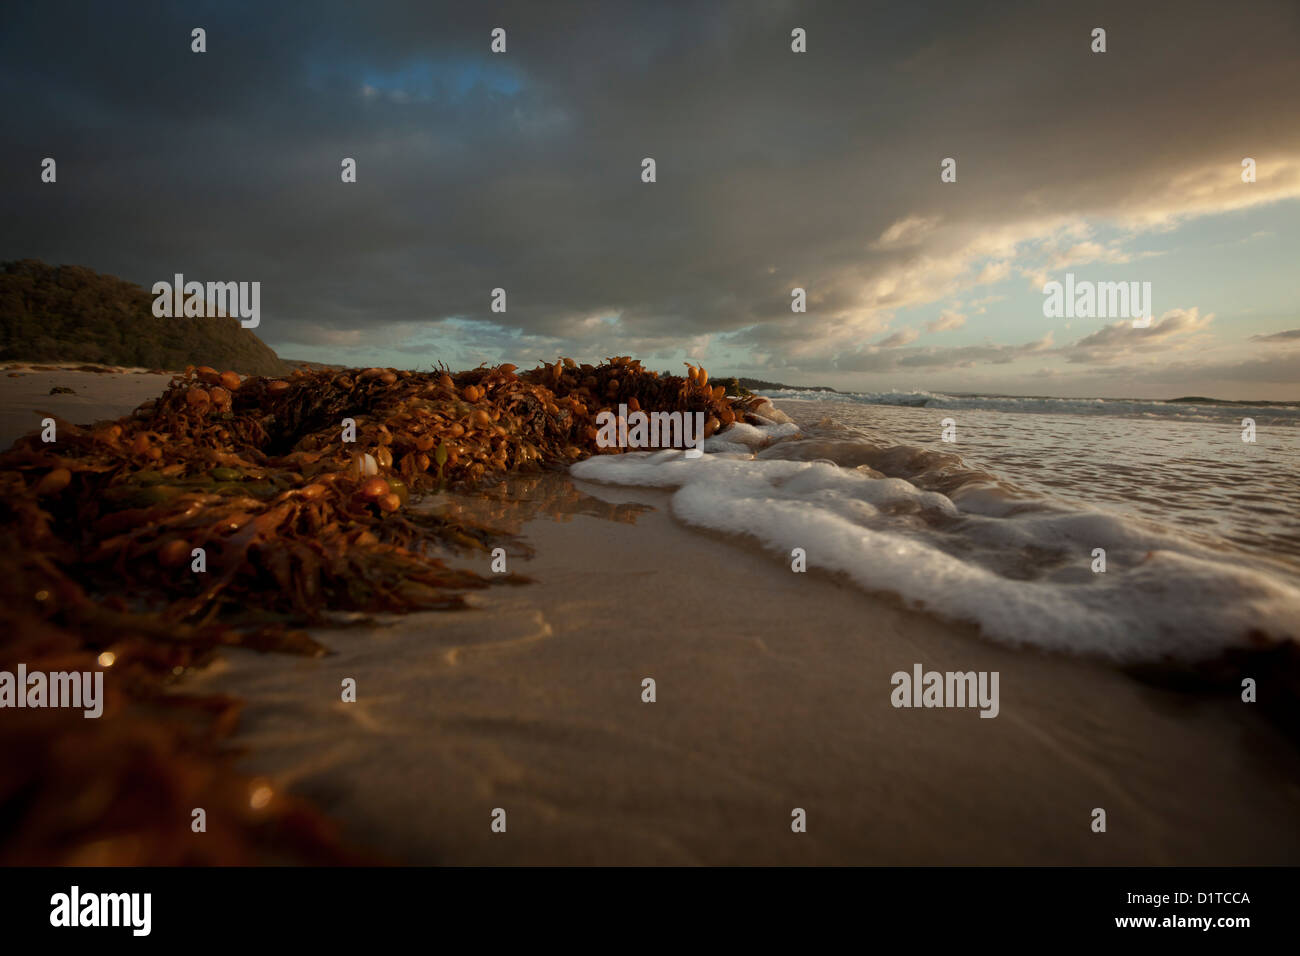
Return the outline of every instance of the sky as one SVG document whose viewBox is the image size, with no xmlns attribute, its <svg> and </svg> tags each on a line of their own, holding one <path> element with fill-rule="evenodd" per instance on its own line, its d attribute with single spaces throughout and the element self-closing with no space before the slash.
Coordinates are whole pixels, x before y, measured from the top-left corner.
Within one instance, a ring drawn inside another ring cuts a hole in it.
<svg viewBox="0 0 1300 956">
<path fill-rule="evenodd" d="M 145 285 L 180 274 L 201 281 L 260 281 L 262 338 L 283 356 L 344 364 L 421 368 L 631 355 L 660 370 L 702 362 L 715 378 L 730 374 L 863 391 L 916 390 L 1075 396 L 1300 400 L 1300 2 L 1285 0 L 1086 3 L 522 2 L 70 4 L 55 0 L 0 12 L 0 197 L 0 257 L 82 265 Z M 1147 329 L 1122 319 L 1045 317 L 1043 284 L 1077 281 L 1151 283 L 1154 316 Z M 43 158 L 57 159 L 57 183 L 40 182 Z M 806 289 L 807 312 L 791 311 L 791 289 Z M 341 181 L 342 159 L 356 159 L 356 183 Z M 206 53 L 191 51 L 193 28 L 206 30 Z M 956 159 L 956 182 L 941 181 L 943 159 Z M 506 52 L 491 52 L 493 29 L 505 29 Z M 506 290 L 506 312 L 490 310 L 495 288 Z M 806 31 L 806 52 L 791 51 L 794 29 Z M 1245 157 L 1256 160 L 1255 182 L 1241 181 Z M 1106 29 L 1106 52 L 1092 52 L 1096 27 Z M 655 159 L 656 181 L 642 182 L 644 158 Z"/>
</svg>

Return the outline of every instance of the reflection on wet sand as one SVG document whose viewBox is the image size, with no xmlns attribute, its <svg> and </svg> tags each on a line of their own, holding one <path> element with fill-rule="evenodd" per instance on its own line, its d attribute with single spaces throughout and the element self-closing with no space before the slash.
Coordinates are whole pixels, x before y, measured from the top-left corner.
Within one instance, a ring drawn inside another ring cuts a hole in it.
<svg viewBox="0 0 1300 956">
<path fill-rule="evenodd" d="M 584 492 L 563 471 L 549 471 L 538 474 L 511 475 L 495 486 L 480 489 L 473 494 L 449 494 L 427 498 L 417 503 L 419 508 L 456 522 L 471 523 L 490 528 L 496 533 L 518 536 L 526 523 L 541 517 L 548 517 L 559 522 L 569 522 L 579 515 L 626 524 L 635 524 L 639 515 L 653 509 L 648 505 L 632 502 L 611 502 Z"/>
</svg>

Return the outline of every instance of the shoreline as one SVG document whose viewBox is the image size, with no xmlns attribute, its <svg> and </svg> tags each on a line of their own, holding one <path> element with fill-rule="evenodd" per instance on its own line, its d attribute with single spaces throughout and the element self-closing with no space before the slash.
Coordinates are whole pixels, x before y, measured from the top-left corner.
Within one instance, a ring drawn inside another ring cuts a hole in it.
<svg viewBox="0 0 1300 956">
<path fill-rule="evenodd" d="M 471 493 L 431 494 L 418 507 L 518 536 L 504 541 L 512 587 L 491 572 L 489 551 L 440 553 L 452 568 L 477 573 L 496 585 L 466 594 L 466 611 L 422 611 L 308 632 L 332 654 L 312 658 L 223 646 L 210 664 L 197 661 L 168 690 L 169 699 L 239 701 L 239 711 L 221 711 L 234 771 L 276 795 L 341 827 L 342 843 L 398 864 L 1242 865 L 1299 863 L 1300 752 L 1273 724 L 1233 695 L 1160 689 L 1104 661 L 993 644 L 968 625 L 938 619 L 815 568 L 802 575 L 752 541 L 687 527 L 670 515 L 668 491 L 581 483 L 560 472 L 541 472 Z M 975 709 L 902 709 L 892 706 L 890 676 L 919 664 L 926 670 L 998 672 L 1002 696 L 998 717 L 982 720 Z M 134 376 L 60 370 L 1 380 L 36 408 L 64 375 L 95 386 L 83 424 L 127 413 L 168 384 L 153 373 Z M 1107 833 L 1089 828 L 1094 807 L 1108 810 Z M 807 811 L 807 833 L 791 833 L 792 809 Z M 507 833 L 492 833 L 491 812 L 507 810 Z M 339 700 L 345 677 L 357 681 L 356 703 Z M 640 699 L 646 676 L 656 680 L 656 702 Z M 47 408 L 75 423 L 78 412 Z"/>
<path fill-rule="evenodd" d="M 575 513 L 570 505 L 526 519 L 521 530 L 535 557 L 511 565 L 532 583 L 477 593 L 471 611 L 415 615 L 363 631 L 312 632 L 337 654 L 294 662 L 237 651 L 195 681 L 197 689 L 240 695 L 247 703 L 235 743 L 248 748 L 239 769 L 277 778 L 342 824 L 346 837 L 400 864 L 1187 865 L 1293 864 L 1300 860 L 1300 836 L 1291 825 L 1300 803 L 1300 755 L 1274 727 L 1232 700 L 1155 689 L 1102 662 L 995 646 L 974 632 L 858 591 L 828 573 L 791 574 L 777 558 L 723 537 L 684 528 L 667 513 L 665 492 L 599 487 L 556 475 L 532 496 L 561 501 L 573 489 L 609 503 L 649 504 L 632 525 Z M 975 710 L 907 710 L 890 706 L 890 674 L 916 663 L 929 669 L 999 671 L 1003 698 L 999 717 L 981 720 Z M 337 687 L 345 675 L 357 679 L 358 703 L 338 703 Z M 807 810 L 808 833 L 791 834 L 791 810 Z M 1108 832 L 1089 830 L 1094 807 L 1108 809 Z M 507 810 L 507 834 L 491 833 L 490 813 Z M 657 680 L 657 702 L 640 701 L 643 677 Z M 793 600 L 771 602 L 778 587 Z"/>
<path fill-rule="evenodd" d="M 88 425 L 104 419 L 116 419 L 130 414 L 144 401 L 157 397 L 168 385 L 174 372 L 102 366 L 93 371 L 83 363 L 66 363 L 57 367 L 40 363 L 14 363 L 0 368 L 0 382 L 4 383 L 4 401 L 0 409 L 0 451 L 8 450 L 16 439 L 40 429 L 42 413 L 49 413 L 77 425 Z M 51 394 L 51 388 L 72 388 L 72 393 Z"/>
</svg>

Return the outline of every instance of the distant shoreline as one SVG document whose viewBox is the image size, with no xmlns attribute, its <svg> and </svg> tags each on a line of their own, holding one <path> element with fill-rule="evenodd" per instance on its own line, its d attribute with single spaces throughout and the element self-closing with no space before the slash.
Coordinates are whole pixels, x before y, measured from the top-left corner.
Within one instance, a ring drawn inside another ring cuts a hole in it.
<svg viewBox="0 0 1300 956">
<path fill-rule="evenodd" d="M 935 394 L 959 398 L 977 397 L 1071 401 L 1133 402 L 1157 402 L 1167 404 L 1211 405 L 1257 407 L 1300 408 L 1300 400 L 1234 400 L 1202 396 L 1182 396 L 1168 399 L 1081 395 L 1072 396 L 1032 395 L 937 390 Z M 82 362 L 74 359 L 64 361 L 8 359 L 0 362 L 0 372 L 21 374 L 34 372 L 77 371 L 100 373 L 180 374 L 181 369 L 164 369 Z M 812 392 L 849 396 L 869 393 L 823 386 L 791 385 L 744 377 L 720 375 L 714 378 L 721 385 L 738 384 L 742 394 L 775 391 Z M 306 371 L 335 370 L 341 371 L 352 366 L 286 358 L 279 358 L 289 369 Z"/>
<path fill-rule="evenodd" d="M 1241 399 L 1233 400 L 1201 396 L 1182 396 L 1175 398 L 1144 398 L 1113 396 L 1079 395 L 1062 396 L 1058 395 L 1029 395 L 987 392 L 948 391 L 937 388 L 932 394 L 956 398 L 987 398 L 1058 401 L 1095 401 L 1115 403 L 1130 402 L 1177 404 L 1300 408 L 1300 400 L 1260 400 Z M 745 386 L 754 391 L 787 391 L 820 392 L 846 396 L 874 394 L 866 391 L 843 390 L 822 386 L 812 387 L 766 384 Z M 894 393 L 907 394 L 903 389 L 882 390 L 880 394 Z M 742 385 L 753 380 L 739 379 Z M 730 380 L 719 377 L 719 381 L 725 382 Z"/>
</svg>

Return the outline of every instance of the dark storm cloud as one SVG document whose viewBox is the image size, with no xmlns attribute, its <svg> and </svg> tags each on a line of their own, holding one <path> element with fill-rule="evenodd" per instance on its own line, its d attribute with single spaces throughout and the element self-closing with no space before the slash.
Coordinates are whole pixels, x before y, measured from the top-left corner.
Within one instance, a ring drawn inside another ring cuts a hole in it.
<svg viewBox="0 0 1300 956">
<path fill-rule="evenodd" d="M 6 13 L 0 56 L 6 115 L 0 142 L 5 201 L 0 256 L 89 265 L 146 284 L 179 271 L 197 278 L 262 281 L 264 337 L 290 355 L 296 342 L 413 350 L 452 317 L 494 324 L 455 327 L 481 351 L 543 345 L 667 354 L 689 337 L 722 333 L 759 363 L 802 346 L 804 367 L 865 368 L 880 360 L 861 343 L 882 330 L 871 310 L 907 306 L 971 251 L 960 230 L 1033 234 L 1022 222 L 1106 208 L 1177 170 L 1242 154 L 1236 143 L 1300 144 L 1295 104 L 1298 13 L 1292 2 L 1254 3 L 1249 10 L 1179 2 L 1139 17 L 1131 4 L 1091 5 L 1081 13 L 1050 5 L 752 3 L 551 4 L 532 1 L 509 4 L 44 4 Z M 1104 21 L 1112 49 L 1101 64 L 1087 50 L 1088 30 Z M 959 157 L 960 185 L 946 193 L 938 182 L 938 159 Z M 41 157 L 59 160 L 57 190 L 38 183 Z M 809 288 L 810 315 L 790 314 L 790 288 Z M 808 29 L 809 54 L 789 53 L 791 27 Z M 493 57 L 488 32 L 507 28 L 509 53 Z M 358 159 L 358 183 L 339 183 L 342 157 Z M 508 289 L 508 313 L 487 311 L 492 288 Z M 208 53 L 190 53 L 190 28 L 206 28 Z M 640 183 L 640 160 L 656 158 L 659 182 Z M 943 350 L 895 357 L 895 364 L 925 364 Z M 909 216 L 929 227 L 882 235 Z"/>
</svg>

